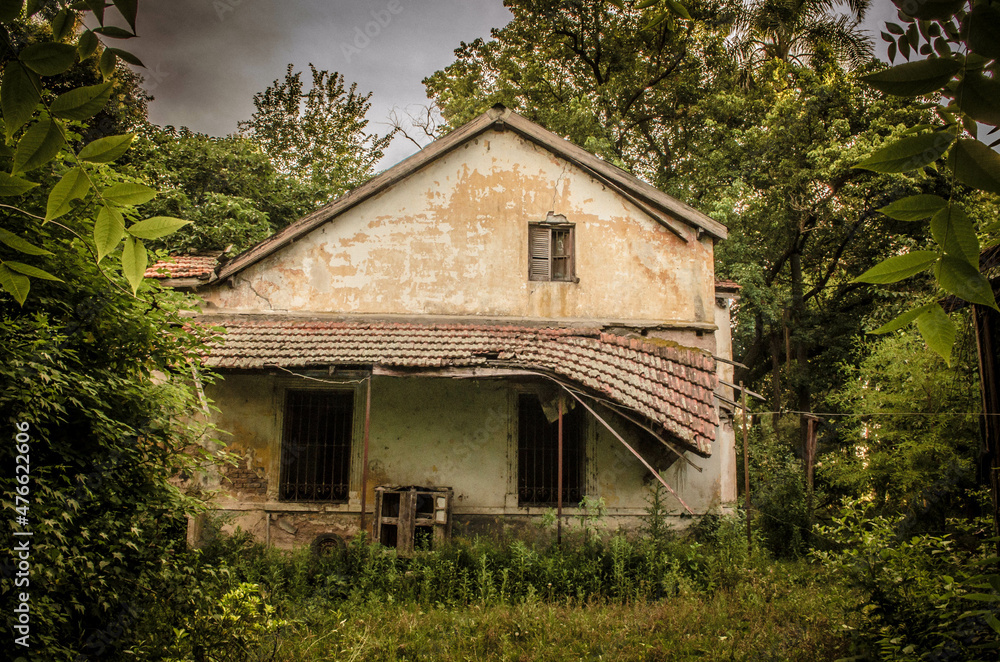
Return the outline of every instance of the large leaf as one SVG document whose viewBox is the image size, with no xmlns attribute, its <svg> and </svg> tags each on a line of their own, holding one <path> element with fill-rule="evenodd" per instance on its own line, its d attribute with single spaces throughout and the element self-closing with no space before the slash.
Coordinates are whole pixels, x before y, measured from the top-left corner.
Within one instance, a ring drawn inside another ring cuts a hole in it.
<svg viewBox="0 0 1000 662">
<path fill-rule="evenodd" d="M 116 56 L 126 62 L 135 66 L 142 67 L 146 67 L 139 58 L 130 52 L 121 49 L 113 48 L 107 48 L 106 50 L 111 52 Z"/>
<path fill-rule="evenodd" d="M 128 228 L 129 234 L 138 238 L 150 240 L 158 239 L 173 233 L 185 225 L 189 224 L 192 222 L 172 217 L 158 216 L 138 222 Z"/>
<path fill-rule="evenodd" d="M 13 159 L 13 173 L 26 172 L 45 164 L 52 160 L 66 143 L 56 122 L 47 118 L 43 118 L 27 130 L 18 142 Z"/>
<path fill-rule="evenodd" d="M 872 331 L 871 334 L 883 334 L 898 330 L 908 325 L 937 304 L 928 304 L 910 310 L 903 313 L 884 325 Z"/>
<path fill-rule="evenodd" d="M 50 108 L 52 115 L 65 119 L 84 120 L 94 116 L 104 108 L 110 98 L 113 83 L 109 81 L 101 84 L 77 88 L 63 94 L 56 98 Z"/>
<path fill-rule="evenodd" d="M 91 184 L 86 172 L 81 168 L 77 167 L 68 171 L 52 189 L 48 198 L 45 219 L 47 221 L 53 220 L 62 216 L 71 210 L 71 200 L 84 198 L 90 190 Z"/>
<path fill-rule="evenodd" d="M 136 21 L 138 0 L 113 0 L 114 4 L 132 29 L 134 33 L 136 29 Z"/>
<path fill-rule="evenodd" d="M 966 4 L 966 0 L 922 0 L 911 2 L 894 0 L 897 5 L 907 14 L 915 18 L 926 20 L 946 19 L 953 16 Z"/>
<path fill-rule="evenodd" d="M 38 184 L 27 180 L 12 176 L 6 173 L 0 171 L 0 197 L 20 196 L 38 185 Z"/>
<path fill-rule="evenodd" d="M 975 53 L 991 59 L 1000 59 L 1000 29 L 1000 8 L 996 4 L 990 5 L 979 3 L 972 10 L 966 18 L 967 38 L 970 49 Z"/>
<path fill-rule="evenodd" d="M 879 90 L 889 94 L 901 96 L 917 96 L 930 93 L 943 87 L 961 68 L 961 64 L 952 58 L 934 58 L 901 64 L 882 71 L 864 76 L 863 80 Z"/>
<path fill-rule="evenodd" d="M 0 106 L 2 110 L 6 133 L 6 138 L 10 138 L 32 118 L 40 98 L 40 85 L 36 75 L 28 71 L 16 61 L 11 61 L 4 67 L 3 80 L 0 86 Z"/>
<path fill-rule="evenodd" d="M 63 41 L 66 37 L 70 35 L 74 28 L 76 23 L 75 18 L 75 14 L 66 9 L 61 9 L 51 21 L 52 34 L 55 41 Z"/>
<path fill-rule="evenodd" d="M 78 50 L 81 60 L 88 58 L 95 52 L 99 44 L 99 40 L 95 34 L 89 30 L 85 30 L 80 36 L 78 43 Z"/>
<path fill-rule="evenodd" d="M 975 120 L 996 126 L 1000 124 L 1000 81 L 991 78 L 987 78 L 978 72 L 968 72 L 955 91 L 955 99 L 961 109 Z"/>
<path fill-rule="evenodd" d="M 907 197 L 893 202 L 878 211 L 896 220 L 909 221 L 918 221 L 929 217 L 946 206 L 948 202 L 940 196 L 929 194 L 921 194 Z"/>
<path fill-rule="evenodd" d="M 114 251 L 125 234 L 125 221 L 120 211 L 111 206 L 102 206 L 97 217 L 94 228 L 94 235 L 95 243 L 98 253 L 98 263 L 105 256 Z"/>
<path fill-rule="evenodd" d="M 22 274 L 13 271 L 0 263 L 0 287 L 12 295 L 21 306 L 26 299 L 30 286 L 30 279 Z"/>
<path fill-rule="evenodd" d="M 686 7 L 676 0 L 667 0 L 667 4 L 671 11 L 679 17 L 690 21 L 692 18 Z"/>
<path fill-rule="evenodd" d="M 950 366 L 950 358 L 956 335 L 956 330 L 952 321 L 939 304 L 933 304 L 931 308 L 916 319 L 918 329 L 930 349 L 940 355 Z"/>
<path fill-rule="evenodd" d="M 858 277 L 853 281 L 877 284 L 893 283 L 916 274 L 929 268 L 938 258 L 938 253 L 931 251 L 914 251 L 906 254 L 889 258 L 876 265 Z"/>
<path fill-rule="evenodd" d="M 1000 156 L 983 143 L 972 139 L 963 139 L 958 141 L 949 156 L 949 164 L 957 180 L 971 187 L 1000 194 Z"/>
<path fill-rule="evenodd" d="M 0 0 L 0 21 L 7 23 L 9 23 L 20 15 L 23 5 L 23 0 Z"/>
<path fill-rule="evenodd" d="M 101 25 L 104 25 L 104 15 L 106 4 L 105 0 L 84 0 L 86 5 L 88 6 L 95 15 Z"/>
<path fill-rule="evenodd" d="M 116 67 L 117 59 L 113 49 L 105 48 L 99 61 L 99 69 L 104 79 L 106 80 L 111 77 L 114 72 Z"/>
<path fill-rule="evenodd" d="M 103 36 L 118 39 L 126 39 L 135 38 L 135 34 L 117 26 L 104 26 L 93 30 L 94 32 Z"/>
<path fill-rule="evenodd" d="M 989 281 L 981 274 L 979 270 L 971 265 L 965 259 L 944 255 L 935 268 L 935 273 L 940 284 L 945 290 L 971 303 L 984 305 L 996 309 L 997 305 Z"/>
<path fill-rule="evenodd" d="M 108 188 L 101 192 L 102 196 L 106 201 L 119 206 L 130 205 L 139 205 L 151 201 L 156 195 L 156 191 L 148 186 L 132 183 L 123 183 Z"/>
<path fill-rule="evenodd" d="M 7 230 L 0 228 L 0 242 L 17 251 L 29 255 L 54 255 L 49 251 L 36 246 Z"/>
<path fill-rule="evenodd" d="M 19 59 L 29 68 L 42 76 L 54 76 L 66 72 L 76 61 L 77 51 L 74 45 L 54 42 L 45 42 L 27 46 L 20 52 Z"/>
<path fill-rule="evenodd" d="M 12 270 L 30 277 L 39 278 L 52 281 L 63 282 L 61 279 L 41 269 L 22 263 L 8 260 L 4 261 L 4 265 Z"/>
<path fill-rule="evenodd" d="M 978 270 L 980 247 L 973 223 L 961 207 L 950 205 L 935 214 L 931 219 L 930 228 L 935 241 L 942 247 L 946 254 L 956 258 L 964 259 L 974 268 Z"/>
<path fill-rule="evenodd" d="M 107 163 L 115 160 L 124 154 L 129 148 L 135 136 L 130 133 L 97 139 L 87 144 L 79 153 L 79 158 L 86 161 L 97 163 Z"/>
<path fill-rule="evenodd" d="M 914 170 L 934 162 L 943 156 L 956 137 L 953 133 L 945 131 L 939 131 L 931 133 L 900 139 L 877 151 L 854 167 L 866 169 L 882 173 L 899 173 Z"/>
<path fill-rule="evenodd" d="M 127 235 L 122 254 L 122 260 L 123 272 L 130 285 L 135 293 L 141 285 L 148 262 L 146 249 L 142 241 Z"/>
</svg>

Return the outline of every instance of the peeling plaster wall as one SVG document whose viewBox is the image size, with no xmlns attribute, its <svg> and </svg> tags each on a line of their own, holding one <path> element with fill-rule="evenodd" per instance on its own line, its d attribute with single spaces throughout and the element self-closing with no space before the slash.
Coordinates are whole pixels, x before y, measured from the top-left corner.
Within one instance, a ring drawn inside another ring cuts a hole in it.
<svg viewBox="0 0 1000 662">
<path fill-rule="evenodd" d="M 694 230 L 678 222 L 689 241 L 685 242 L 623 198 L 582 171 L 511 132 L 489 131 L 235 276 L 233 281 L 201 291 L 209 306 L 234 310 L 426 315 L 474 315 L 498 317 L 714 322 L 713 241 L 707 236 L 698 239 Z M 544 220 L 548 211 L 563 215 L 576 226 L 576 269 L 580 283 L 528 282 L 527 223 Z"/>
<path fill-rule="evenodd" d="M 374 377 L 372 391 L 367 506 L 372 509 L 376 485 L 413 485 L 451 487 L 454 491 L 454 514 L 458 517 L 541 516 L 549 507 L 519 508 L 516 495 L 517 449 L 517 396 L 525 387 L 506 380 Z M 216 508 L 228 515 L 228 529 L 240 526 L 280 547 L 309 544 L 317 534 L 331 532 L 349 536 L 357 532 L 360 501 L 365 386 L 349 382 L 329 387 L 356 390 L 354 436 L 351 457 L 351 496 L 348 503 L 332 504 L 278 501 L 282 408 L 286 388 L 328 388 L 305 380 L 265 375 L 230 374 L 207 389 L 220 410 L 213 418 L 220 428 L 229 432 L 229 450 L 244 458 L 266 483 L 266 494 L 236 490 L 224 481 L 206 486 L 224 488 Z M 604 497 L 611 519 L 627 527 L 638 522 L 655 479 L 610 432 L 589 416 L 586 447 L 586 493 L 593 498 Z M 712 458 L 689 457 L 705 470 L 701 474 L 679 460 L 662 474 L 698 514 L 723 504 L 725 453 L 715 453 Z M 635 447 L 639 438 L 636 428 L 614 416 L 607 420 Z M 677 515 L 685 511 L 673 497 L 666 496 L 667 507 Z M 722 435 L 713 449 L 732 440 Z M 565 514 L 571 518 L 578 510 L 566 507 Z"/>
</svg>

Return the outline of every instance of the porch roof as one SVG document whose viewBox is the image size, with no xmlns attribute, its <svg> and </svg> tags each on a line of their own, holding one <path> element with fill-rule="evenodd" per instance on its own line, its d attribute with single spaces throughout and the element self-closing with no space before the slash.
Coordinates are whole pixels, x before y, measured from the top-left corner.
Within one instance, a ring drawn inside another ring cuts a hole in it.
<svg viewBox="0 0 1000 662">
<path fill-rule="evenodd" d="M 255 318 L 208 319 L 203 322 L 224 326 L 227 332 L 204 359 L 207 366 L 223 369 L 301 368 L 367 364 L 404 368 L 492 367 L 534 369 L 578 385 L 638 413 L 700 455 L 709 455 L 718 419 L 712 396 L 716 386 L 715 359 L 707 353 L 648 337 L 627 337 L 594 329 L 500 325 L 357 322 Z"/>
</svg>

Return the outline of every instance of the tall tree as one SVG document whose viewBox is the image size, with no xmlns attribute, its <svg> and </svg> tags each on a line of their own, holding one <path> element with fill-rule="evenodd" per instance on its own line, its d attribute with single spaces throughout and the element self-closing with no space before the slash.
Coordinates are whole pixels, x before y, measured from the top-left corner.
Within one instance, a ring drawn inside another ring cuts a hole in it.
<svg viewBox="0 0 1000 662">
<path fill-rule="evenodd" d="M 283 81 L 276 80 L 264 91 L 253 96 L 256 110 L 250 120 L 238 123 L 241 133 L 262 148 L 282 174 L 298 176 L 309 182 L 328 201 L 355 187 L 374 174 L 374 169 L 392 138 L 392 133 L 382 136 L 365 132 L 371 94 L 358 93 L 356 82 L 346 89 L 343 75 L 317 69 L 310 63 L 312 83 L 307 91 L 304 87 L 300 72 L 293 72 L 293 65 L 289 64 Z"/>
<path fill-rule="evenodd" d="M 428 95 L 439 107 L 447 123 L 442 130 L 454 129 L 499 102 L 608 160 L 642 176 L 661 187 L 680 181 L 676 174 L 693 171 L 690 146 L 721 138 L 720 129 L 740 114 L 732 112 L 732 98 L 718 99 L 712 91 L 722 89 L 731 73 L 725 48 L 731 12 L 716 2 L 687 2 L 692 21 L 654 7 L 643 9 L 634 4 L 586 2 L 579 0 L 506 0 L 514 19 L 504 28 L 493 30 L 493 40 L 479 39 L 456 48 L 456 62 L 424 79 Z"/>
<path fill-rule="evenodd" d="M 833 0 L 752 0 L 739 8 L 731 49 L 743 68 L 744 81 L 749 81 L 767 61 L 775 59 L 802 67 L 811 66 L 814 60 L 826 53 L 845 68 L 858 68 L 869 61 L 873 51 L 870 38 L 859 26 L 871 4 L 871 0 L 848 0 L 849 14 L 838 13 L 837 9 L 841 2 Z"/>
</svg>

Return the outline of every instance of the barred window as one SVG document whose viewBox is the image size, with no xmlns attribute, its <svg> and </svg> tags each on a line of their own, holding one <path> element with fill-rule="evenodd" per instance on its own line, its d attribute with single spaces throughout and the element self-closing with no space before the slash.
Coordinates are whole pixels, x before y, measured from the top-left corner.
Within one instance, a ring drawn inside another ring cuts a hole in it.
<svg viewBox="0 0 1000 662">
<path fill-rule="evenodd" d="M 553 505 L 557 503 L 558 477 L 558 420 L 550 423 L 536 394 L 521 394 L 518 403 L 518 498 L 520 506 Z M 564 505 L 576 505 L 583 497 L 584 431 L 584 412 L 579 406 L 563 413 L 563 479 L 562 500 Z"/>
<path fill-rule="evenodd" d="M 574 251 L 574 227 L 571 223 L 529 223 L 529 281 L 576 281 Z"/>
<path fill-rule="evenodd" d="M 354 393 L 349 391 L 303 390 L 286 391 L 279 486 L 279 499 L 287 501 L 310 501 L 343 502 L 348 501 L 350 457 L 353 427 Z"/>
</svg>

